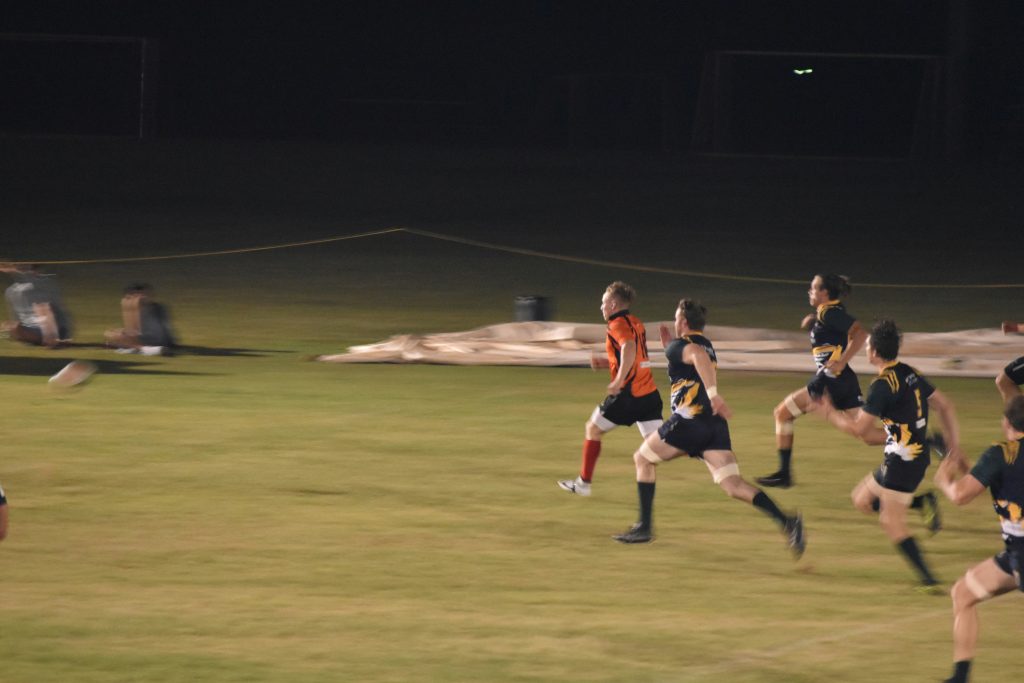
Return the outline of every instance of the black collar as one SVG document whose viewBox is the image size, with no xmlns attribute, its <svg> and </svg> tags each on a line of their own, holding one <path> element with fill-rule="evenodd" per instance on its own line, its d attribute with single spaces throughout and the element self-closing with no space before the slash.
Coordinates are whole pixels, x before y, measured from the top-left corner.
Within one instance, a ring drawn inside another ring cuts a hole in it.
<svg viewBox="0 0 1024 683">
<path fill-rule="evenodd" d="M 608 318 L 608 323 L 617 318 L 629 315 L 629 309 L 625 309 L 615 313 Z"/>
</svg>

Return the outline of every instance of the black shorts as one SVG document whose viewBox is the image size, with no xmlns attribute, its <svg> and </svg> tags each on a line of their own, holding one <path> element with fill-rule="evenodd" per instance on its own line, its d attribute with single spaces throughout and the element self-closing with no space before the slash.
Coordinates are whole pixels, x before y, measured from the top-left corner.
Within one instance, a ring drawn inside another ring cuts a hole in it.
<svg viewBox="0 0 1024 683">
<path fill-rule="evenodd" d="M 698 418 L 685 418 L 674 412 L 659 429 L 658 434 L 663 441 L 677 449 L 686 453 L 691 457 L 702 458 L 705 451 L 712 450 L 720 450 L 731 451 L 731 442 L 727 420 L 719 416 L 713 416 Z"/>
<path fill-rule="evenodd" d="M 851 369 L 848 365 L 838 377 L 827 376 L 824 371 L 820 371 L 807 383 L 806 387 L 811 397 L 819 400 L 827 390 L 835 407 L 841 410 L 861 407 L 863 403 L 863 398 L 856 373 Z"/>
<path fill-rule="evenodd" d="M 1006 545 L 1006 549 L 993 558 L 997 566 L 1008 575 L 1014 576 L 1017 580 L 1019 589 L 1024 591 L 1024 538 L 1017 538 L 1011 537 L 1005 540 Z"/>
<path fill-rule="evenodd" d="M 875 481 L 884 488 L 905 493 L 913 493 L 920 484 L 930 463 L 930 459 L 925 453 L 911 461 L 904 461 L 898 456 L 887 457 L 883 463 L 873 474 Z"/>
<path fill-rule="evenodd" d="M 638 422 L 643 422 L 662 419 L 662 410 L 663 406 L 660 394 L 657 390 L 643 396 L 633 397 L 628 387 L 615 396 L 607 396 L 599 407 L 600 414 L 612 423 L 622 426 L 628 426 Z"/>
</svg>

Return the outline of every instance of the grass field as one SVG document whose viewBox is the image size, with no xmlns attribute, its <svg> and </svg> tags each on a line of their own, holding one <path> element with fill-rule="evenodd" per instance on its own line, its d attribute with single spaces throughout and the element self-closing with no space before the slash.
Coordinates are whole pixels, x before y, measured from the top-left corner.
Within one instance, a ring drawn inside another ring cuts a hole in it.
<svg viewBox="0 0 1024 683">
<path fill-rule="evenodd" d="M 660 468 L 654 545 L 626 548 L 609 539 L 635 519 L 635 492 L 630 455 L 638 442 L 636 430 L 619 430 L 608 436 L 591 499 L 567 496 L 554 483 L 576 472 L 584 422 L 607 382 L 603 374 L 577 369 L 324 365 L 303 358 L 404 332 L 457 330 L 510 319 L 514 294 L 550 294 L 560 319 L 597 322 L 600 291 L 611 278 L 631 279 L 642 292 L 637 312 L 647 320 L 668 318 L 678 297 L 693 293 L 708 301 L 714 322 L 790 327 L 806 312 L 803 286 L 737 284 L 544 261 L 399 235 L 291 251 L 123 265 L 57 267 L 83 346 L 53 352 L 0 343 L 0 394 L 7 426 L 0 475 L 11 502 L 11 534 L 0 547 L 0 680 L 15 683 L 58 681 L 713 681 L 783 683 L 938 680 L 949 674 L 951 617 L 948 598 L 916 595 L 910 573 L 873 520 L 853 511 L 847 493 L 879 460 L 879 453 L 806 418 L 797 425 L 795 464 L 799 486 L 776 495 L 783 507 L 800 507 L 808 525 L 809 552 L 794 564 L 772 524 L 753 509 L 727 499 L 697 462 L 678 461 Z M 209 228 L 229 212 L 188 194 L 178 204 L 143 173 L 138 186 L 87 202 L 82 179 L 44 208 L 32 208 L 33 177 L 2 207 L 8 223 L 68 221 L 59 241 L 34 232 L 3 243 L 11 258 L 141 255 L 298 239 L 409 222 L 414 209 L 378 212 L 365 197 L 336 224 L 310 214 L 300 193 L 243 211 L 239 230 Z M 865 319 L 891 312 L 909 329 L 949 329 L 995 324 L 1019 306 L 1019 294 L 961 290 L 911 298 L 905 291 L 859 290 L 854 308 Z M 119 288 L 137 278 L 155 282 L 192 352 L 168 359 L 119 356 L 90 344 L 117 323 Z M 771 407 L 806 379 L 802 375 L 723 373 L 719 387 L 736 412 L 730 429 L 743 472 L 752 477 L 775 468 Z M 932 539 L 914 522 L 928 557 L 946 583 L 1000 547 L 997 521 L 981 499 L 964 509 L 945 508 L 946 530 Z M 1018 595 L 984 605 L 976 680 L 1013 680 L 1020 633 Z M 967 451 L 976 454 L 998 437 L 999 399 L 990 380 L 937 380 L 958 405 Z M 515 200 L 506 209 L 518 227 L 489 240 L 608 257 L 578 224 L 575 239 L 547 228 L 564 217 Z M 772 251 L 752 237 L 729 253 L 709 252 L 707 270 L 804 275 L 805 243 Z M 53 392 L 45 379 L 73 357 L 94 360 L 101 372 L 81 390 Z M 969 263 L 963 276 L 998 281 L 989 264 Z M 673 232 L 641 211 L 643 230 L 666 238 Z M 437 230 L 444 207 L 439 199 L 421 225 Z M 472 235 L 473 219 L 464 207 L 452 230 Z M 143 194 L 144 206 L 117 203 L 134 192 Z M 304 226 L 287 231 L 289 205 Z M 226 205 L 241 207 L 250 196 L 227 195 Z M 724 196 L 745 185 L 742 177 L 721 190 Z M 926 263 L 910 276 L 936 277 Z M 849 263 L 871 251 L 860 244 Z"/>
</svg>

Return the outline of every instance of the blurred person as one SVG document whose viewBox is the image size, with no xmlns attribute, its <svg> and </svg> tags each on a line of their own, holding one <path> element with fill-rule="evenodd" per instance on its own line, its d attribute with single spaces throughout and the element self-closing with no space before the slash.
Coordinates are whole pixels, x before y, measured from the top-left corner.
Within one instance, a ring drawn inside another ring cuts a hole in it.
<svg viewBox="0 0 1024 683">
<path fill-rule="evenodd" d="M 899 361 L 898 356 L 902 334 L 892 320 L 881 320 L 872 329 L 865 348 L 869 362 L 878 369 L 878 376 L 872 381 L 864 405 L 853 415 L 826 402 L 825 417 L 837 428 L 871 445 L 884 445 L 884 462 L 856 486 L 852 493 L 853 506 L 866 514 L 878 513 L 880 526 L 919 576 L 921 592 L 937 593 L 939 583 L 929 568 L 906 520 L 908 508 L 920 509 L 930 530 L 934 534 L 942 527 L 934 492 L 914 495 L 930 463 L 931 444 L 927 437 L 930 408 L 938 413 L 944 429 L 944 440 L 950 454 L 959 453 L 959 428 L 953 403 L 912 367 Z"/>
<path fill-rule="evenodd" d="M 787 488 L 793 485 L 791 461 L 794 438 L 794 422 L 800 415 L 815 410 L 826 391 L 830 394 L 833 406 L 853 414 L 863 403 L 858 377 L 848 364 L 864 345 L 867 334 L 858 321 L 847 312 L 840 298 L 852 291 L 847 278 L 833 274 L 816 274 L 812 280 L 808 292 L 809 304 L 816 309 L 816 313 L 805 316 L 800 327 L 809 330 L 813 357 L 818 370 L 805 387 L 788 395 L 774 410 L 776 441 L 778 451 L 779 469 L 771 474 L 757 478 L 756 482 L 764 486 Z"/>
<path fill-rule="evenodd" d="M 9 518 L 7 501 L 5 493 L 1 485 L 0 488 L 0 542 L 7 536 Z"/>
<path fill-rule="evenodd" d="M 682 299 L 675 313 L 675 340 L 666 326 L 661 326 L 660 333 L 669 365 L 672 414 L 657 432 L 649 435 L 634 455 L 639 503 L 639 520 L 627 531 L 612 538 L 623 543 L 647 543 L 653 540 L 652 516 L 657 465 L 683 455 L 703 461 L 710 471 L 714 482 L 733 498 L 751 504 L 773 519 L 786 536 L 788 545 L 798 558 L 803 554 L 805 546 L 802 517 L 798 514 L 790 515 L 783 513 L 768 495 L 742 478 L 732 447 L 727 419 L 731 416 L 731 410 L 717 389 L 717 359 L 712 343 L 702 334 L 706 321 L 706 308 L 697 301 Z"/>
<path fill-rule="evenodd" d="M 124 328 L 108 330 L 105 334 L 107 345 L 124 352 L 133 352 L 148 355 L 170 355 L 177 344 L 170 322 L 170 316 L 167 307 L 154 300 L 152 286 L 146 283 L 136 283 L 125 288 L 121 303 Z"/>
<path fill-rule="evenodd" d="M 62 303 L 55 276 L 41 273 L 36 265 L 17 265 L 8 263 L 0 265 L 0 271 L 8 273 L 14 281 L 5 291 L 5 297 L 13 318 L 4 323 L 3 328 L 9 335 L 11 339 L 25 343 L 52 348 L 69 341 L 71 336 L 70 317 Z"/>
<path fill-rule="evenodd" d="M 1024 396 L 1018 394 L 1008 401 L 1003 412 L 1001 425 L 1005 441 L 994 444 L 983 453 L 973 467 L 965 457 L 952 454 L 942 462 L 935 476 L 935 484 L 955 505 L 966 505 L 989 488 L 994 508 L 1000 522 L 1004 546 L 1002 552 L 971 567 L 955 583 L 951 592 L 953 610 L 954 674 L 945 683 L 967 683 L 976 648 L 979 626 L 977 607 L 979 603 L 1017 589 L 1024 591 L 1024 478 L 1024 458 L 1020 457 L 1024 440 Z"/>
<path fill-rule="evenodd" d="M 607 397 L 594 410 L 586 423 L 580 473 L 576 479 L 561 480 L 557 482 L 563 490 L 583 496 L 591 495 L 591 483 L 595 467 L 600 454 L 603 435 L 620 425 L 628 426 L 635 423 L 644 438 L 653 433 L 662 423 L 662 401 L 651 372 L 644 324 L 628 310 L 636 298 L 635 290 L 625 282 L 615 281 L 607 287 L 601 299 L 600 311 L 607 323 L 606 358 L 592 358 L 592 368 L 609 367 L 612 382 L 607 386 Z"/>
<path fill-rule="evenodd" d="M 1001 395 L 1005 404 L 1015 397 L 1021 395 L 1021 391 L 1020 387 L 1024 382 L 1024 356 L 1021 356 L 1010 363 L 1000 372 L 995 381 L 997 388 Z"/>
</svg>

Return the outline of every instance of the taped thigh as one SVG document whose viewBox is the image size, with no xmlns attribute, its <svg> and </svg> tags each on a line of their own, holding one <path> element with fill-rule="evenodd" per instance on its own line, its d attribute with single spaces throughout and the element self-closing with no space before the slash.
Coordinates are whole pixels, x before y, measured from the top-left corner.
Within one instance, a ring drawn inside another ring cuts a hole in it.
<svg viewBox="0 0 1024 683">
<path fill-rule="evenodd" d="M 606 418 L 602 414 L 599 406 L 594 408 L 594 410 L 589 420 L 603 432 L 608 432 L 618 426 L 616 423 L 612 422 Z"/>
<path fill-rule="evenodd" d="M 654 464 L 658 464 L 664 462 L 663 458 L 655 452 L 645 440 L 641 445 L 638 451 L 641 456 L 648 461 Z"/>
<path fill-rule="evenodd" d="M 870 492 L 880 499 L 884 499 L 885 501 L 899 504 L 908 507 L 913 503 L 913 493 L 901 492 L 886 488 L 877 482 L 873 474 L 869 474 L 864 480 Z"/>
<path fill-rule="evenodd" d="M 986 588 L 975 574 L 973 567 L 964 574 L 964 581 L 967 588 L 979 601 L 989 600 L 994 594 Z"/>
<path fill-rule="evenodd" d="M 794 418 L 804 414 L 804 410 L 799 407 L 791 394 L 785 398 L 783 403 L 787 410 L 791 415 Z"/>
<path fill-rule="evenodd" d="M 737 462 L 733 462 L 718 468 L 714 468 L 711 464 L 704 461 L 710 471 L 715 484 L 719 484 L 726 479 L 732 476 L 739 476 L 740 474 L 739 467 Z"/>
</svg>

